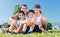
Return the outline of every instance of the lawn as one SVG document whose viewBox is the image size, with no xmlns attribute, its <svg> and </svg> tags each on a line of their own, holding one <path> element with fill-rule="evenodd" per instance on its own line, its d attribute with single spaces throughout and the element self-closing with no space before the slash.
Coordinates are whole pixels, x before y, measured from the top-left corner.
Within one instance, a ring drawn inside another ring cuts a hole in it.
<svg viewBox="0 0 60 37">
<path fill-rule="evenodd" d="M 49 34 L 45 33 L 44 34 L 40 33 L 36 33 L 35 31 L 35 33 L 27 34 L 12 34 L 2 33 L 2 30 L 0 28 L 0 37 L 60 37 L 60 32 L 54 32 Z"/>
</svg>

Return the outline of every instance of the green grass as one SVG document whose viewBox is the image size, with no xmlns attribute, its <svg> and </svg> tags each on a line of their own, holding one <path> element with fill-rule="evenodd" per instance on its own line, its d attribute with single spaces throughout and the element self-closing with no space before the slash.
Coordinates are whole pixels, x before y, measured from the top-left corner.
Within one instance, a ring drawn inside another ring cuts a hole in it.
<svg viewBox="0 0 60 37">
<path fill-rule="evenodd" d="M 0 34 L 0 37 L 60 37 L 60 33 L 58 33 L 46 34 L 37 33 L 27 34 L 2 34 L 4 33 Z"/>
<path fill-rule="evenodd" d="M 36 33 L 35 31 L 35 33 L 27 34 L 12 34 L 2 33 L 1 28 L 0 30 L 0 37 L 60 37 L 60 32 L 55 32 L 57 33 L 54 32 L 50 34 L 44 33 L 45 34 L 40 33 Z"/>
</svg>

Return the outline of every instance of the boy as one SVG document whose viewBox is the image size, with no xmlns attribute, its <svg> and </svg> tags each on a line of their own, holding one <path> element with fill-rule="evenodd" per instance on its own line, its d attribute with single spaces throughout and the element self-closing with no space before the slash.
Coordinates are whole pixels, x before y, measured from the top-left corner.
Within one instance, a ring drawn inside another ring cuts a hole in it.
<svg viewBox="0 0 60 37">
<path fill-rule="evenodd" d="M 34 17 L 35 12 L 33 10 L 29 10 L 28 13 L 28 17 L 25 21 L 21 22 L 25 24 L 24 25 L 23 28 L 22 33 L 25 33 L 27 28 L 28 28 L 29 25 L 30 29 L 27 33 L 29 34 L 32 33 L 33 30 L 35 26 L 32 22 Z"/>
<path fill-rule="evenodd" d="M 15 22 L 10 21 L 12 22 L 11 25 L 8 30 L 6 30 L 7 33 L 11 33 L 13 30 L 17 30 L 18 28 L 18 26 L 20 26 L 22 22 L 23 20 L 24 22 L 24 19 L 25 15 L 23 11 L 20 11 L 18 14 L 18 16 L 20 20 L 17 21 L 16 19 L 15 21 L 15 16 L 11 17 L 14 18 L 14 20 Z M 20 28 L 22 28 L 21 26 Z"/>
</svg>

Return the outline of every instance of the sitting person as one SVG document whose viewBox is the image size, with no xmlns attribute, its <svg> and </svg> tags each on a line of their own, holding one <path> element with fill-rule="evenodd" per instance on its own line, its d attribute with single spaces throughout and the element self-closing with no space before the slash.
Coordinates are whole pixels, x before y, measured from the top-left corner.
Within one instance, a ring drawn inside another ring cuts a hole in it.
<svg viewBox="0 0 60 37">
<path fill-rule="evenodd" d="M 26 33 L 32 33 L 35 26 L 32 21 L 33 21 L 34 16 L 35 12 L 33 10 L 29 10 L 28 13 L 28 17 L 24 23 L 26 26 L 23 26 L 23 30 L 22 31 L 23 33 L 26 32 L 27 28 L 30 27 L 29 31 Z"/>
<path fill-rule="evenodd" d="M 46 32 L 47 20 L 45 16 L 41 13 L 41 9 L 40 5 L 36 5 L 34 6 L 35 12 L 35 20 L 34 21 L 35 25 L 39 26 L 36 28 L 36 26 L 34 30 L 38 30 L 39 32 L 40 28 L 42 32 Z"/>
<path fill-rule="evenodd" d="M 15 16 L 11 17 L 14 19 L 14 23 L 12 20 L 11 23 L 12 21 L 11 25 L 8 30 L 6 30 L 7 33 L 11 33 L 13 30 L 17 30 L 20 25 L 21 25 L 22 21 L 24 21 L 24 19 L 25 15 L 23 11 L 20 11 L 18 14 L 18 16 L 20 20 L 16 21 L 18 20 L 15 20 Z M 20 28 L 22 28 L 21 26 Z M 21 29 L 21 31 L 22 31 L 22 30 Z"/>
</svg>

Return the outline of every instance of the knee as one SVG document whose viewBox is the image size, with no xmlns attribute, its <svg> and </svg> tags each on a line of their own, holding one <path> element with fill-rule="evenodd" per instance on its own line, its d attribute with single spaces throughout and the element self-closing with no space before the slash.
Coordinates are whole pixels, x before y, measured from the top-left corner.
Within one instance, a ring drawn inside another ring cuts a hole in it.
<svg viewBox="0 0 60 37">
<path fill-rule="evenodd" d="M 17 21 L 15 19 L 12 23 L 12 25 L 16 25 L 17 23 Z"/>
</svg>

